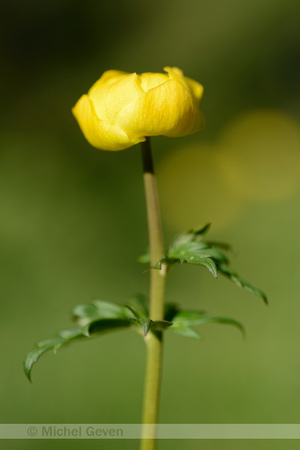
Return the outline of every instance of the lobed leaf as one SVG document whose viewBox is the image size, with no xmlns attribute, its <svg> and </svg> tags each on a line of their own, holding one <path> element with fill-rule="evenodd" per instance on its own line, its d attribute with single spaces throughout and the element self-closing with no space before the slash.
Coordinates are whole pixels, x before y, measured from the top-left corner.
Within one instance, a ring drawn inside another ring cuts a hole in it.
<svg viewBox="0 0 300 450">
<path fill-rule="evenodd" d="M 189 233 L 191 233 L 197 236 L 206 234 L 209 230 L 211 226 L 211 223 L 207 223 L 207 224 L 200 228 L 195 230 L 190 230 Z"/>
<path fill-rule="evenodd" d="M 173 325 L 170 330 L 187 337 L 194 337 L 199 338 L 198 333 L 191 327 L 197 325 L 201 325 L 211 323 L 216 323 L 227 324 L 232 325 L 236 327 L 241 331 L 244 336 L 245 330 L 241 323 L 235 320 L 230 318 L 220 317 L 206 317 L 204 311 L 177 311 L 172 319 Z"/>
<path fill-rule="evenodd" d="M 198 321 L 202 319 L 204 315 L 204 311 L 179 311 L 172 319 L 173 323 L 179 323 L 187 325 L 192 325 L 198 323 Z"/>
<path fill-rule="evenodd" d="M 214 261 L 210 258 L 203 258 L 191 257 L 188 261 L 184 261 L 190 264 L 194 264 L 201 265 L 207 268 L 216 279 L 218 275 L 217 271 L 217 267 Z"/>
<path fill-rule="evenodd" d="M 171 329 L 170 330 L 175 333 L 183 336 L 198 339 L 202 339 L 202 336 L 195 330 L 191 327 L 178 323 L 169 328 Z"/>
<path fill-rule="evenodd" d="M 101 319 L 95 320 L 87 324 L 83 327 L 71 329 L 62 330 L 57 337 L 47 339 L 39 342 L 34 349 L 33 349 L 28 353 L 24 363 L 24 370 L 27 377 L 31 382 L 31 373 L 33 365 L 39 360 L 40 356 L 46 352 L 51 350 L 55 353 L 64 345 L 80 338 L 89 338 L 92 334 L 101 333 L 131 326 L 133 322 L 128 318 L 124 318 L 122 319 Z"/>
<path fill-rule="evenodd" d="M 220 264 L 219 266 L 218 264 L 218 268 L 219 272 L 228 278 L 238 286 L 245 289 L 258 296 L 268 305 L 268 301 L 266 296 L 264 292 L 261 290 L 255 287 L 241 278 L 236 272 L 232 271 L 232 269 L 226 265 L 224 264 Z"/>
<path fill-rule="evenodd" d="M 128 312 L 125 307 L 117 304 L 101 300 L 96 300 L 91 303 L 82 304 L 75 306 L 72 311 L 72 316 L 74 321 L 81 326 L 86 324 L 93 320 L 106 319 L 125 319 L 129 317 Z"/>
<path fill-rule="evenodd" d="M 162 331 L 172 326 L 173 324 L 172 322 L 164 320 L 160 321 L 151 321 L 151 323 L 150 328 L 155 331 Z"/>
<path fill-rule="evenodd" d="M 245 335 L 245 330 L 242 324 L 239 322 L 233 319 L 224 317 L 203 317 L 193 321 L 193 325 L 201 325 L 211 323 L 216 323 L 232 325 L 236 327 L 240 330 L 243 335 Z"/>
</svg>

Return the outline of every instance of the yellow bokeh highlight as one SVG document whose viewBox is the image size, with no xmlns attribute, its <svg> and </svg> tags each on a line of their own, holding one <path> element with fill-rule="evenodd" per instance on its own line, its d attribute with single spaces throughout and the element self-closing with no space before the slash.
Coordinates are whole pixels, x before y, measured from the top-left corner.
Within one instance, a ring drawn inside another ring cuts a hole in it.
<svg viewBox="0 0 300 450">
<path fill-rule="evenodd" d="M 283 200 L 292 194 L 300 188 L 300 127 L 296 121 L 284 113 L 273 110 L 259 110 L 243 115 L 236 120 L 224 131 L 219 144 L 219 162 L 225 175 L 226 183 L 233 192 L 243 198 L 258 201 L 266 201 Z"/>
<path fill-rule="evenodd" d="M 214 145 L 200 143 L 187 147 L 182 147 L 169 154 L 162 162 L 158 171 L 162 205 L 165 219 L 172 229 L 179 230 L 200 226 L 207 222 L 213 222 L 213 230 L 223 228 L 230 224 L 247 205 L 248 201 L 257 202 L 282 201 L 300 189 L 300 127 L 296 121 L 282 112 L 273 110 L 258 110 L 241 115 L 225 128 L 218 142 Z"/>
</svg>

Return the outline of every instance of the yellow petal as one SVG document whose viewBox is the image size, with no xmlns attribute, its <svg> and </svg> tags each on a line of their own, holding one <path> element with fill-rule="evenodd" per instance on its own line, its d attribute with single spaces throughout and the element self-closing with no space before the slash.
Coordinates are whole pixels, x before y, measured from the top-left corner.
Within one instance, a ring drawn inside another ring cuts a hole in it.
<svg viewBox="0 0 300 450">
<path fill-rule="evenodd" d="M 140 84 L 139 77 L 134 72 L 133 74 L 121 73 L 117 74 L 117 71 L 113 71 L 115 75 L 111 74 L 111 76 L 102 84 L 101 79 L 91 88 L 88 94 L 89 98 L 93 102 L 96 113 L 98 117 L 113 124 L 116 114 L 125 106 L 132 102 L 135 102 L 144 92 Z"/>
<path fill-rule="evenodd" d="M 119 78 L 125 75 L 128 75 L 128 73 L 123 71 L 115 70 L 109 70 L 105 72 L 104 72 L 98 81 L 93 85 L 91 89 L 92 89 L 98 84 L 104 84 L 104 83 L 113 79 Z"/>
<path fill-rule="evenodd" d="M 204 118 L 202 113 L 199 109 L 189 89 L 185 88 L 182 84 L 174 80 L 170 79 L 168 81 L 150 90 L 138 99 L 137 103 L 133 103 L 124 108 L 116 118 L 116 122 L 120 128 L 124 130 L 130 138 L 137 138 L 145 136 L 165 135 L 171 137 L 177 137 L 191 134 L 203 128 L 204 124 Z"/>
<path fill-rule="evenodd" d="M 109 123 L 98 118 L 93 104 L 87 95 L 83 95 L 72 109 L 73 114 L 78 122 L 81 129 L 85 137 L 90 144 L 95 147 L 104 150 L 116 151 L 125 149 L 146 139 L 138 139 L 130 140 L 125 132 Z"/>
<path fill-rule="evenodd" d="M 204 89 L 202 85 L 194 80 L 187 77 L 185 77 L 185 80 L 191 90 L 192 93 L 198 105 L 199 105 L 201 100 L 202 100 Z"/>
<path fill-rule="evenodd" d="M 179 77 L 183 78 L 184 76 L 183 71 L 180 69 L 176 67 L 172 67 L 166 66 L 165 68 L 164 66 L 164 71 L 168 73 L 169 75 L 172 74 L 173 74 L 174 77 Z"/>
<path fill-rule="evenodd" d="M 182 71 L 181 70 L 177 68 L 165 67 L 164 70 L 168 73 L 170 78 L 175 80 L 177 81 L 184 87 L 190 91 L 196 102 L 199 106 L 200 101 L 202 98 L 204 89 L 202 85 L 194 80 L 184 76 Z"/>
<path fill-rule="evenodd" d="M 160 85 L 169 79 L 168 75 L 157 73 L 143 73 L 143 74 L 139 76 L 141 82 L 141 86 L 144 91 L 146 92 L 151 89 Z"/>
</svg>

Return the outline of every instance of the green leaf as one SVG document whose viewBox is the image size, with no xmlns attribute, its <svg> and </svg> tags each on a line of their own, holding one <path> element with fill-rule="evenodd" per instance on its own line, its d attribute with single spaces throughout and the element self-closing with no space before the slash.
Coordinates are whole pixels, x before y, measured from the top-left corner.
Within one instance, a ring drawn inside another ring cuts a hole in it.
<svg viewBox="0 0 300 450">
<path fill-rule="evenodd" d="M 148 247 L 144 255 L 142 255 L 138 257 L 137 262 L 141 264 L 146 264 L 150 265 L 150 251 Z"/>
<path fill-rule="evenodd" d="M 169 252 L 172 249 L 185 244 L 189 242 L 192 242 L 195 238 L 195 237 L 192 233 L 188 232 L 177 235 L 176 237 L 175 237 L 169 248 Z"/>
<path fill-rule="evenodd" d="M 66 343 L 71 339 L 79 337 L 79 335 L 83 337 L 83 333 L 81 329 L 74 329 L 71 338 L 67 337 L 60 336 L 44 340 L 38 343 L 35 348 L 30 351 L 27 356 L 24 363 L 24 369 L 27 377 L 31 382 L 31 371 L 33 366 L 38 360 L 42 354 L 52 349 L 55 354 L 59 348 Z M 64 329 L 62 333 L 67 333 Z"/>
<path fill-rule="evenodd" d="M 193 323 L 193 325 L 201 325 L 211 323 L 216 323 L 232 325 L 236 327 L 240 330 L 243 335 L 245 335 L 245 330 L 242 324 L 234 319 L 222 317 L 203 317 L 193 321 L 194 322 L 190 322 L 190 324 Z"/>
<path fill-rule="evenodd" d="M 141 328 L 143 332 L 144 336 L 146 336 L 150 328 L 151 322 L 152 322 L 151 319 L 150 319 L 141 318 L 137 320 L 137 321 L 141 327 Z"/>
<path fill-rule="evenodd" d="M 86 321 L 90 321 L 99 318 L 99 312 L 95 304 L 91 303 L 86 303 L 88 304 L 80 304 L 74 307 L 72 311 L 72 317 L 74 321 L 79 322 L 79 321 L 83 322 L 82 319 L 86 319 Z"/>
<path fill-rule="evenodd" d="M 141 294 L 136 294 L 131 298 L 129 303 L 132 308 L 139 313 L 139 317 L 147 318 L 148 316 L 148 299 L 145 295 Z"/>
<path fill-rule="evenodd" d="M 64 342 L 64 338 L 61 336 L 58 337 L 50 338 L 42 341 L 37 344 L 37 347 L 47 350 L 48 350 L 52 349 L 56 354 L 56 352 L 61 346 Z"/>
<path fill-rule="evenodd" d="M 210 247 L 212 247 L 222 249 L 226 251 L 233 251 L 233 249 L 231 245 L 227 243 L 223 242 L 210 241 L 206 241 L 207 245 Z"/>
<path fill-rule="evenodd" d="M 24 362 L 24 370 L 26 375 L 29 380 L 30 382 L 31 380 L 31 370 L 34 363 L 36 363 L 39 358 L 42 354 L 48 350 L 47 348 L 40 348 L 36 347 L 28 353 L 26 358 Z"/>
<path fill-rule="evenodd" d="M 207 243 L 202 242 L 198 242 L 192 241 L 170 249 L 166 258 L 173 259 L 185 260 L 191 257 L 197 258 L 208 257 L 213 258 L 218 261 L 223 262 L 227 262 L 228 260 L 224 253 L 217 248 L 208 246 Z"/>
<path fill-rule="evenodd" d="M 150 329 L 154 331 L 163 330 L 168 327 L 173 323 L 165 320 L 159 321 L 153 321 L 147 317 L 147 311 L 145 310 L 146 306 L 144 302 L 145 302 L 145 296 L 139 296 L 134 298 L 139 300 L 143 303 L 140 305 L 140 310 L 135 309 L 130 306 L 126 305 L 124 306 L 135 316 L 130 319 L 140 326 L 143 332 L 144 336 L 146 336 Z"/>
<path fill-rule="evenodd" d="M 77 305 L 72 311 L 73 318 L 78 324 L 82 326 L 89 322 L 93 320 L 100 319 L 110 318 L 111 319 L 123 319 L 128 318 L 128 313 L 125 307 L 117 304 L 101 300 L 96 300 L 91 303 Z"/>
<path fill-rule="evenodd" d="M 199 260 L 195 259 L 197 258 L 192 258 L 194 259 L 187 261 L 188 263 L 193 264 L 201 265 L 207 268 L 216 279 L 217 277 L 217 267 L 213 260 L 209 258 L 199 258 Z"/>
<path fill-rule="evenodd" d="M 217 268 L 215 263 L 212 258 L 219 256 L 223 261 L 222 253 L 216 249 L 211 249 L 207 247 L 205 243 L 201 242 L 187 242 L 176 247 L 172 247 L 168 253 L 166 258 L 168 263 L 173 263 L 177 262 L 184 263 L 200 265 L 204 266 L 212 273 L 215 278 L 217 278 Z"/>
<path fill-rule="evenodd" d="M 161 321 L 151 321 L 150 328 L 154 330 L 162 331 L 169 327 L 173 325 L 173 323 L 169 321 L 163 320 Z"/>
<path fill-rule="evenodd" d="M 124 305 L 133 315 L 135 317 L 131 317 L 129 318 L 136 319 L 138 320 L 140 317 L 141 319 L 141 317 L 138 311 L 135 311 L 132 307 L 128 305 Z"/>
<path fill-rule="evenodd" d="M 165 310 L 164 319 L 167 321 L 172 322 L 172 321 L 175 316 L 179 311 L 179 309 L 177 305 L 172 303 L 166 303 L 165 306 Z"/>
<path fill-rule="evenodd" d="M 180 335 L 187 337 L 198 339 L 202 339 L 202 337 L 199 333 L 189 326 L 178 323 L 176 325 L 175 323 L 172 327 L 168 328 L 173 332 Z"/>
<path fill-rule="evenodd" d="M 218 268 L 221 273 L 228 278 L 238 286 L 247 290 L 262 298 L 265 303 L 268 304 L 268 301 L 266 296 L 264 292 L 261 290 L 253 286 L 244 280 L 235 272 L 230 269 L 227 265 L 221 264 L 217 266 L 219 267 Z"/>
<path fill-rule="evenodd" d="M 201 242 L 202 237 L 209 229 L 211 225 L 212 224 L 206 224 L 204 227 L 194 230 L 193 229 L 186 232 L 180 234 L 176 236 L 171 247 L 174 248 L 186 243 L 190 242 L 195 241 Z"/>
<path fill-rule="evenodd" d="M 124 328 L 128 327 L 132 325 L 132 322 L 130 318 L 124 318 L 122 319 L 102 319 L 93 321 L 88 324 L 84 327 L 83 326 L 83 331 L 86 336 L 91 336 L 92 334 L 113 331 L 120 328 Z"/>
<path fill-rule="evenodd" d="M 99 313 L 99 318 L 128 318 L 128 316 L 126 308 L 122 305 L 118 305 L 118 304 L 100 300 L 96 300 L 92 303 L 94 303 Z"/>
<path fill-rule="evenodd" d="M 197 324 L 199 320 L 201 320 L 205 314 L 204 311 L 179 311 L 172 319 L 173 323 L 179 323 L 185 325 L 190 325 Z"/>
<path fill-rule="evenodd" d="M 176 259 L 181 260 L 186 259 L 186 257 L 192 256 L 199 253 L 202 249 L 207 249 L 207 245 L 203 242 L 198 242 L 193 241 L 189 242 L 186 242 L 179 245 L 174 246 L 170 247 L 170 248 L 167 254 L 167 258 L 170 259 Z"/>
<path fill-rule="evenodd" d="M 207 223 L 206 225 L 198 229 L 194 230 L 190 230 L 189 233 L 191 233 L 197 236 L 206 234 L 209 230 L 211 226 L 211 223 Z"/>
<path fill-rule="evenodd" d="M 103 319 L 95 320 L 87 324 L 83 327 L 71 329 L 62 330 L 57 337 L 47 339 L 39 342 L 34 349 L 33 349 L 28 353 L 24 363 L 24 370 L 27 377 L 31 382 L 31 372 L 33 365 L 37 362 L 41 355 L 48 351 L 53 350 L 54 353 L 64 345 L 79 338 L 84 338 L 86 339 L 93 334 L 106 332 L 128 327 L 132 325 L 132 321 L 128 318 L 124 319 Z"/>
<path fill-rule="evenodd" d="M 174 324 L 172 323 L 164 320 L 160 321 L 152 321 L 151 319 L 145 318 L 132 318 L 132 320 L 140 326 L 145 337 L 147 335 L 150 329 L 153 331 L 162 331 Z"/>
<path fill-rule="evenodd" d="M 194 337 L 195 330 L 190 326 L 201 325 L 211 323 L 216 323 L 227 324 L 235 326 L 245 335 L 245 330 L 241 323 L 233 319 L 224 317 L 206 317 L 204 311 L 178 311 L 172 319 L 173 325 L 170 330 L 178 333 L 188 337 Z M 178 332 L 177 330 L 181 330 Z"/>
</svg>

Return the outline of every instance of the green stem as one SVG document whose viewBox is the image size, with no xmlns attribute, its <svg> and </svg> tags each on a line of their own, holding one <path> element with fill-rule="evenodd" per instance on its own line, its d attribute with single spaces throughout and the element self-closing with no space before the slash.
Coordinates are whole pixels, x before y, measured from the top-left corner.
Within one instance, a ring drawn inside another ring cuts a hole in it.
<svg viewBox="0 0 300 450">
<path fill-rule="evenodd" d="M 156 435 L 158 419 L 160 391 L 162 364 L 162 332 L 156 332 L 154 333 L 150 331 L 145 338 L 147 346 L 147 356 L 144 397 L 143 416 L 143 432 L 141 446 L 141 450 L 156 450 Z M 149 137 L 142 145 L 142 153 L 144 177 L 144 183 L 146 200 L 151 266 L 154 266 L 161 258 L 164 252 L 160 214 L 157 185 L 153 164 Z M 156 321 L 164 319 L 164 308 L 165 286 L 166 272 L 164 264 L 161 270 L 152 269 L 150 272 L 150 306 L 149 315 L 150 319 Z"/>
</svg>

